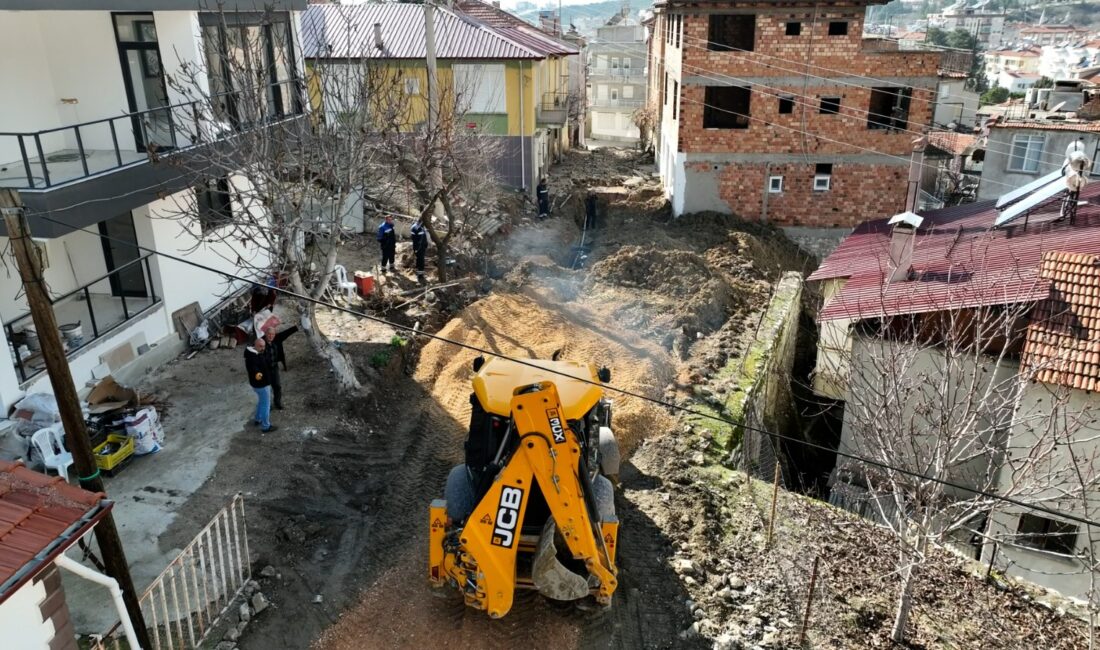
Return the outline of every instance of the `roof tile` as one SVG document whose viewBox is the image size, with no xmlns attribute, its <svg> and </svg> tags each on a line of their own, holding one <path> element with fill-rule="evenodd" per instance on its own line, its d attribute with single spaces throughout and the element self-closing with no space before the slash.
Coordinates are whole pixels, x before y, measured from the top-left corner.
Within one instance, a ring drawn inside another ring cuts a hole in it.
<svg viewBox="0 0 1100 650">
<path fill-rule="evenodd" d="M 1100 324 L 1097 319 L 1097 289 L 1100 285 L 1100 253 L 1076 253 L 1061 251 L 1048 251 L 1042 258 L 1038 277 L 1051 281 L 1049 295 L 1036 306 L 1027 329 L 1023 360 L 1024 367 L 1040 381 L 1085 390 L 1095 390 L 1100 383 Z"/>
<path fill-rule="evenodd" d="M 65 531 L 83 519 L 92 511 L 103 510 L 104 493 L 93 493 L 68 484 L 59 477 L 48 476 L 25 468 L 22 464 L 0 461 L 0 588 L 0 601 L 7 597 L 11 586 L 17 583 L 16 574 L 35 563 L 44 561 L 43 552 L 50 548 Z"/>
</svg>

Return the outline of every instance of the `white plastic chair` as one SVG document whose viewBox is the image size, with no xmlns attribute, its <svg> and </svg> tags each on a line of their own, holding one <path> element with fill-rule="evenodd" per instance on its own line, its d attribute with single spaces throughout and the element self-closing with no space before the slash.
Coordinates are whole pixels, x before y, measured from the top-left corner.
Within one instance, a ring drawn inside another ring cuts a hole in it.
<svg viewBox="0 0 1100 650">
<path fill-rule="evenodd" d="M 347 273 L 345 267 L 341 265 L 335 265 L 333 269 L 333 280 L 338 290 L 344 293 L 348 299 L 354 298 L 357 294 L 357 285 L 353 282 L 348 281 Z"/>
<path fill-rule="evenodd" d="M 68 469 L 73 463 L 72 453 L 65 449 L 63 428 L 58 424 L 35 432 L 32 437 L 32 444 L 38 449 L 47 470 L 52 469 L 68 482 Z"/>
</svg>

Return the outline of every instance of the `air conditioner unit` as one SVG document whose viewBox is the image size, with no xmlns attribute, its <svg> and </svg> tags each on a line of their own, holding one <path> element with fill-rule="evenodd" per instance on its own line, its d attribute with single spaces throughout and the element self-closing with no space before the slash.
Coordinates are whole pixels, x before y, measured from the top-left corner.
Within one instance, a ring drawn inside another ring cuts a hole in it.
<svg viewBox="0 0 1100 650">
<path fill-rule="evenodd" d="M 826 191 L 830 190 L 831 184 L 831 175 L 815 175 L 813 183 L 813 191 Z"/>
</svg>

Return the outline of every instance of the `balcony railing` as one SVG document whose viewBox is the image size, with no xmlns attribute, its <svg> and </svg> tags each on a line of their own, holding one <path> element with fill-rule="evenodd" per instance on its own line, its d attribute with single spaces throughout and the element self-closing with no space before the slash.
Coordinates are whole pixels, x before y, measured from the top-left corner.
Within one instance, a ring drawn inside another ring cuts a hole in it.
<svg viewBox="0 0 1100 650">
<path fill-rule="evenodd" d="M 161 300 L 156 295 L 149 264 L 150 255 L 145 255 L 118 268 L 92 282 L 52 300 L 55 316 L 64 336 L 68 356 L 73 355 L 114 330 L 160 304 Z M 28 381 L 45 370 L 45 364 L 37 345 L 37 336 L 34 331 L 31 316 L 28 312 L 4 324 L 5 332 L 11 347 L 10 352 L 21 383 Z"/>
<path fill-rule="evenodd" d="M 597 108 L 638 108 L 645 105 L 645 99 L 623 99 L 597 99 L 593 100 L 592 107 Z"/>
<path fill-rule="evenodd" d="M 589 77 L 633 79 L 639 79 L 645 77 L 645 70 L 641 68 L 597 68 L 589 68 Z"/>
<path fill-rule="evenodd" d="M 568 116 L 569 94 L 565 92 L 545 92 L 543 96 L 538 108 L 537 121 L 544 124 L 549 124 L 564 125 Z"/>
<path fill-rule="evenodd" d="M 243 111 L 241 98 L 256 94 L 254 89 L 236 91 L 188 102 L 134 112 L 87 122 L 31 132 L 0 132 L 0 144 L 15 144 L 20 153 L 20 160 L 0 164 L 0 187 L 13 187 L 21 189 L 45 189 L 148 160 L 150 153 L 176 151 L 203 144 L 218 137 L 268 124 L 303 113 L 302 94 L 298 81 L 291 80 L 263 87 L 268 106 L 252 111 Z M 120 144 L 120 136 L 133 136 Z M 248 112 L 258 113 L 249 120 Z"/>
</svg>

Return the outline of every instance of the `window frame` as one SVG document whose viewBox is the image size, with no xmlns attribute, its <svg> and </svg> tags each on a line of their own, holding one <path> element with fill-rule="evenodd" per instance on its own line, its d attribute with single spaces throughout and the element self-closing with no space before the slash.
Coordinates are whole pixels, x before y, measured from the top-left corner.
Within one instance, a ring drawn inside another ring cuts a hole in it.
<svg viewBox="0 0 1100 650">
<path fill-rule="evenodd" d="M 770 175 L 768 181 L 768 194 L 779 194 L 783 192 L 784 178 L 782 175 Z"/>
<path fill-rule="evenodd" d="M 850 21 L 844 20 L 838 21 L 829 21 L 827 35 L 830 36 L 847 36 L 850 31 Z M 843 31 L 839 31 L 838 25 L 843 25 Z M 834 31 L 835 28 L 838 31 Z"/>
<path fill-rule="evenodd" d="M 1041 166 L 1043 150 L 1045 146 L 1047 138 L 1045 134 L 1019 133 L 1013 135 L 1005 170 L 1010 172 L 1032 174 L 1038 174 Z M 1022 156 L 1018 156 L 1022 164 L 1018 167 L 1014 165 L 1017 158 L 1017 148 L 1022 138 L 1027 140 Z M 1028 169 L 1027 166 L 1032 145 L 1037 142 L 1038 148 L 1034 156 L 1034 169 Z"/>
<path fill-rule="evenodd" d="M 778 97 L 778 114 L 794 114 L 795 97 L 794 95 L 782 95 Z M 784 110 L 785 107 L 788 110 Z"/>
<path fill-rule="evenodd" d="M 231 223 L 233 218 L 233 198 L 228 175 L 202 178 L 194 189 L 195 193 L 196 211 L 201 233 L 205 235 Z M 218 201 L 210 200 L 215 197 L 221 197 Z"/>
<path fill-rule="evenodd" d="M 842 97 L 838 96 L 819 96 L 819 114 L 824 115 L 839 115 L 842 104 Z M 827 101 L 831 105 L 827 107 Z M 835 99 L 835 106 L 831 106 L 834 102 Z"/>
<path fill-rule="evenodd" d="M 802 23 L 801 21 L 786 21 L 785 26 L 785 36 L 800 36 Z M 792 31 L 792 26 L 793 28 L 793 34 Z"/>
<path fill-rule="evenodd" d="M 1055 554 L 1060 556 L 1073 557 L 1080 534 L 1080 527 L 1062 520 L 1047 517 L 1043 517 L 1029 513 L 1021 513 L 1017 523 L 1017 543 L 1021 546 L 1041 552 Z M 1029 529 L 1025 532 L 1025 527 Z"/>
</svg>

